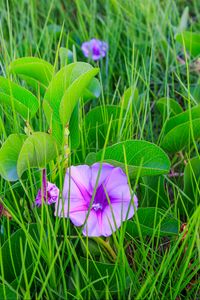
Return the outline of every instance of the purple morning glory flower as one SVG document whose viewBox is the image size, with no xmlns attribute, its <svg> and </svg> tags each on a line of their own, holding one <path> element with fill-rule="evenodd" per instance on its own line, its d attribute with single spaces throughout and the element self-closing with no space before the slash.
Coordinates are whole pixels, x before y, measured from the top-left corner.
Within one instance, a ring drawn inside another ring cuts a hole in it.
<svg viewBox="0 0 200 300">
<path fill-rule="evenodd" d="M 83 165 L 77 166 L 73 166 L 67 169 L 65 179 L 63 193 L 63 198 L 56 202 L 55 215 L 62 217 L 69 217 L 73 224 L 77 226 L 83 226 L 83 234 L 90 237 L 105 236 L 109 236 L 121 226 L 122 222 L 130 218 L 134 215 L 134 211 L 138 205 L 138 199 L 130 190 L 126 176 L 122 169 L 106 163 L 100 164 L 101 163 L 96 163 L 91 166 Z"/>
<path fill-rule="evenodd" d="M 105 42 L 94 38 L 89 41 L 83 43 L 81 47 L 82 50 L 85 57 L 87 57 L 91 58 L 95 61 L 96 61 L 106 56 L 106 55 L 108 48 L 108 44 Z"/>
<path fill-rule="evenodd" d="M 54 203 L 58 200 L 59 196 L 59 191 L 58 187 L 54 184 L 50 182 L 47 182 L 46 174 L 46 170 L 44 168 L 42 176 L 42 188 L 40 189 L 39 190 L 35 200 L 35 205 L 37 206 L 41 206 L 42 204 L 42 198 L 44 202 L 45 204 L 46 202 L 49 206 L 50 205 Z"/>
</svg>

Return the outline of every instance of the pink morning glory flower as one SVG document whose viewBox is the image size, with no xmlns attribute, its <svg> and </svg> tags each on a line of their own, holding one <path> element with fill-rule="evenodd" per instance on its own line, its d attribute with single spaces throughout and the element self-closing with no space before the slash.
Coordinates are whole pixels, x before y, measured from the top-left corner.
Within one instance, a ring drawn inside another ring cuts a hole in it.
<svg viewBox="0 0 200 300">
<path fill-rule="evenodd" d="M 42 198 L 44 202 L 45 203 L 49 205 L 50 205 L 54 203 L 58 200 L 59 196 L 59 191 L 58 187 L 54 184 L 50 182 L 47 182 L 46 174 L 46 170 L 44 168 L 42 175 L 42 187 L 38 192 L 35 201 L 35 205 L 37 206 L 41 206 L 42 204 Z"/>
<path fill-rule="evenodd" d="M 115 167 L 107 163 L 99 164 L 101 163 L 96 163 L 91 166 L 84 165 L 72 166 L 67 169 L 65 179 L 63 193 L 63 198 L 56 202 L 55 213 L 56 216 L 69 218 L 75 226 L 83 226 L 83 234 L 90 237 L 109 236 L 121 226 L 122 222 L 130 218 L 134 215 L 134 211 L 138 205 L 138 200 L 129 187 L 126 175 L 121 168 Z"/>
<path fill-rule="evenodd" d="M 89 41 L 83 43 L 81 47 L 82 50 L 85 57 L 87 57 L 91 58 L 95 61 L 99 60 L 104 57 L 105 57 L 108 49 L 108 44 L 105 42 L 94 38 Z"/>
</svg>

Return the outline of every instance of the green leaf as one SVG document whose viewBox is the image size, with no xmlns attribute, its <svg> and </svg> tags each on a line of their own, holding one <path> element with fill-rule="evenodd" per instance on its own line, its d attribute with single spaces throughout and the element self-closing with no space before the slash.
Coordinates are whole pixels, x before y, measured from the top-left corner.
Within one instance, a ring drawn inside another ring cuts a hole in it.
<svg viewBox="0 0 200 300">
<path fill-rule="evenodd" d="M 79 105 L 78 102 L 74 110 L 70 119 L 69 125 L 69 129 L 70 135 L 69 134 L 70 142 L 70 147 L 72 150 L 77 149 L 80 143 L 80 139 L 79 122 Z"/>
<path fill-rule="evenodd" d="M 18 294 L 14 291 L 16 290 L 9 288 L 5 283 L 3 288 L 3 284 L 0 284 L 0 299 L 3 300 L 15 300 L 19 299 L 18 296 Z M 5 295 L 4 292 L 4 288 L 5 290 Z"/>
<path fill-rule="evenodd" d="M 98 98 L 100 96 L 101 92 L 101 86 L 99 80 L 97 78 L 93 78 L 90 82 L 86 89 L 85 89 L 83 93 L 83 97 L 84 103 L 85 103 L 89 100 L 96 98 Z"/>
<path fill-rule="evenodd" d="M 195 157 L 188 161 L 188 163 L 185 168 L 184 173 L 184 193 L 191 199 L 189 200 L 188 198 L 184 197 L 183 201 L 184 201 L 184 205 L 187 210 L 188 214 L 191 215 L 195 208 L 199 205 L 200 201 L 200 159 L 199 157 Z M 181 210 L 181 212 L 184 212 L 184 208 L 182 203 L 180 200 L 179 202 L 179 207 Z"/>
<path fill-rule="evenodd" d="M 113 120 L 121 118 L 120 117 L 122 113 L 123 116 L 125 113 L 121 106 L 111 105 L 107 105 L 103 106 L 98 106 L 93 109 L 90 110 L 85 117 L 85 125 L 87 129 L 91 128 L 95 128 L 104 123 L 109 124 L 111 117 Z"/>
<path fill-rule="evenodd" d="M 200 33 L 197 33 L 186 31 L 179 34 L 177 34 L 176 39 L 178 42 L 184 46 L 185 44 L 185 48 L 190 52 L 192 56 L 198 56 L 200 53 Z"/>
<path fill-rule="evenodd" d="M 183 112 L 183 110 L 179 103 L 176 100 L 169 98 L 162 97 L 164 98 L 160 98 L 156 103 L 156 106 L 160 112 L 164 119 L 165 118 L 170 116 L 174 116 Z"/>
<path fill-rule="evenodd" d="M 134 86 L 132 86 L 125 90 L 125 91 L 122 97 L 121 102 L 123 107 L 126 108 L 129 106 L 129 103 L 137 104 L 138 99 L 139 95 L 138 89 Z"/>
<path fill-rule="evenodd" d="M 165 176 L 162 175 L 158 176 L 151 176 L 143 177 L 142 180 L 141 186 L 142 194 L 140 206 L 145 207 L 154 207 L 163 208 L 167 209 L 168 208 L 170 204 L 167 196 L 166 193 L 164 185 L 164 177 Z"/>
<path fill-rule="evenodd" d="M 73 63 L 73 52 L 70 50 L 66 48 L 62 47 L 59 50 L 60 63 L 61 67 L 63 67 L 71 63 Z"/>
<path fill-rule="evenodd" d="M 106 148 L 105 153 L 103 160 L 104 161 L 116 166 L 122 167 L 125 171 L 125 160 L 128 168 L 129 175 L 130 177 L 145 176 L 153 176 L 168 173 L 170 168 L 170 162 L 168 157 L 164 151 L 156 145 L 149 142 L 136 140 L 128 140 L 130 141 L 121 142 L 114 145 Z M 103 150 L 96 154 L 96 161 L 101 161 L 103 152 Z"/>
<path fill-rule="evenodd" d="M 29 169 L 30 168 L 45 168 L 46 164 L 48 163 L 56 157 L 58 153 L 58 150 L 55 139 L 50 135 L 46 133 L 41 132 L 37 132 L 27 138 L 22 147 L 18 158 L 17 165 L 17 172 L 19 177 L 21 177 L 25 170 Z"/>
<path fill-rule="evenodd" d="M 22 271 L 22 260 L 20 246 L 20 242 L 21 242 L 23 253 L 24 264 L 27 269 L 31 264 L 32 264 L 33 260 L 27 238 L 27 235 L 31 235 L 32 238 L 36 237 L 38 231 L 37 230 L 37 226 L 36 224 L 32 224 L 28 228 L 26 234 L 23 229 L 19 229 L 14 233 L 13 233 L 3 245 L 1 248 L 1 255 L 2 259 L 1 262 L 4 274 L 4 277 L 6 281 L 10 283 L 14 281 L 16 278 Z"/>
<path fill-rule="evenodd" d="M 189 19 L 189 10 L 188 6 L 186 7 L 185 7 L 183 12 L 181 16 L 180 23 L 179 21 L 179 26 L 177 27 L 175 31 L 177 35 L 179 32 L 179 34 L 184 31 L 187 27 L 187 26 Z"/>
<path fill-rule="evenodd" d="M 57 133 L 53 128 L 59 128 L 59 132 L 62 131 L 63 125 L 60 118 L 60 105 L 63 98 L 63 104 L 65 108 L 65 101 L 70 101 L 69 110 L 67 106 L 67 115 L 70 117 L 73 110 L 79 98 L 82 94 L 83 90 L 81 90 L 84 84 L 81 85 L 82 80 L 79 87 L 78 80 L 83 79 L 81 76 L 85 74 L 88 78 L 87 71 L 97 72 L 98 69 L 94 69 L 90 64 L 79 62 L 77 62 L 66 66 L 62 68 L 53 78 L 44 96 L 43 106 L 46 117 L 49 124 L 52 130 L 52 133 L 57 140 Z M 68 96 L 72 97 L 72 99 L 69 99 Z M 73 88 L 75 90 L 73 93 Z M 78 99 L 75 97 L 78 96 Z"/>
<path fill-rule="evenodd" d="M 93 285 L 96 291 L 101 295 L 101 300 L 102 298 L 103 294 L 105 298 L 105 283 L 110 285 L 109 286 L 109 292 L 112 293 L 121 292 L 121 294 L 123 294 L 130 283 L 131 282 L 123 282 L 123 285 L 121 285 L 121 291 L 119 291 L 119 287 L 118 283 L 119 279 L 122 275 L 126 278 L 127 274 L 126 275 L 127 271 L 125 269 L 123 264 L 116 264 L 101 262 L 96 261 L 87 259 L 80 257 L 80 264 L 83 270 L 89 274 L 90 278 L 90 280 L 94 282 Z M 83 272 L 80 273 L 81 278 L 80 282 L 81 284 L 81 288 L 84 288 L 84 278 L 82 278 L 83 274 Z"/>
<path fill-rule="evenodd" d="M 85 160 L 85 162 L 87 165 L 91 165 L 95 163 L 96 161 L 96 153 L 94 152 L 90 152 L 87 156 Z"/>
<path fill-rule="evenodd" d="M 44 60 L 36 57 L 24 57 L 15 60 L 10 64 L 9 69 L 11 72 L 17 75 L 24 80 L 29 84 L 35 88 L 39 87 L 40 85 L 44 91 L 48 86 L 51 79 L 53 75 L 53 67 L 51 64 Z"/>
<path fill-rule="evenodd" d="M 4 104 L 14 109 L 15 110 L 20 114 L 21 114 L 24 119 L 28 119 L 29 117 L 33 117 L 37 111 L 39 107 L 39 103 L 37 98 L 30 92 L 24 88 L 12 82 L 8 79 L 0 76 L 0 104 Z"/>
<path fill-rule="evenodd" d="M 179 223 L 177 219 L 176 219 L 165 211 L 157 208 L 151 207 L 147 207 L 149 208 L 140 208 L 137 210 L 137 214 L 139 226 L 139 231 L 138 229 L 137 222 L 135 221 L 127 221 L 126 232 L 134 238 L 139 236 L 139 232 L 141 231 L 142 236 L 152 235 L 159 236 L 170 236 L 177 235 L 179 231 Z"/>
<path fill-rule="evenodd" d="M 194 138 L 196 139 L 200 137 L 200 106 L 197 106 L 193 108 L 192 107 L 191 111 L 188 110 L 176 116 L 169 119 L 166 124 L 164 137 L 162 141 L 161 146 L 166 150 L 170 152 L 176 152 L 180 150 L 185 146 L 189 146 L 192 140 L 191 137 L 191 132 L 193 131 Z M 190 119 L 190 114 L 191 116 L 191 122 Z"/>
<path fill-rule="evenodd" d="M 22 134 L 11 134 L 7 139 L 2 146 L 0 150 L 0 173 L 3 178 L 10 181 L 15 181 L 18 179 L 17 168 L 17 160 L 23 144 L 27 136 Z"/>
<path fill-rule="evenodd" d="M 116 136 L 118 131 L 121 127 L 122 122 L 126 112 L 122 107 L 123 106 L 110 105 L 107 105 L 103 106 L 98 106 L 93 109 L 91 109 L 85 117 L 84 121 L 85 123 L 85 132 L 88 144 L 94 144 L 98 143 L 98 145 L 100 148 L 104 145 L 107 134 L 110 121 L 112 120 L 112 122 L 110 132 L 110 142 L 115 141 L 116 141 Z"/>
<path fill-rule="evenodd" d="M 90 70 L 79 76 L 70 86 L 66 91 L 64 94 L 60 104 L 59 112 L 61 121 L 64 127 L 69 121 L 72 113 L 76 104 L 80 98 L 84 91 L 84 90 L 88 85 L 94 76 L 96 76 L 99 70 L 98 68 L 94 68 Z"/>
<path fill-rule="evenodd" d="M 200 80 L 198 80 L 196 84 L 193 86 L 191 86 L 190 92 L 192 96 L 195 100 L 198 105 L 200 102 Z"/>
</svg>

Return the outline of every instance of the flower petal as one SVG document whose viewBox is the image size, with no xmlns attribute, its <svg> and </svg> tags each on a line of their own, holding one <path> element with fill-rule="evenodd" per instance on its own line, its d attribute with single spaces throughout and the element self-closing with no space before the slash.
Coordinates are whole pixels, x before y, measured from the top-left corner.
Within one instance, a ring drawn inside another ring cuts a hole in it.
<svg viewBox="0 0 200 300">
<path fill-rule="evenodd" d="M 70 212 L 69 216 L 72 223 L 76 226 L 82 226 L 84 224 L 88 211 L 88 209 L 84 209 L 84 208 L 83 206 L 83 210 L 78 211 Z"/>
<path fill-rule="evenodd" d="M 117 167 L 115 167 L 110 173 L 105 182 L 106 191 L 109 193 L 114 189 L 118 187 L 119 186 L 123 185 L 127 185 L 127 188 L 129 188 L 128 183 L 127 177 L 126 175 L 121 168 Z"/>
<path fill-rule="evenodd" d="M 88 201 L 90 201 L 90 197 L 89 192 L 91 190 L 91 186 L 90 182 L 91 178 L 91 168 L 87 165 L 80 165 L 78 166 L 71 166 L 68 170 L 68 172 L 80 191 L 85 200 L 89 197 Z"/>
<path fill-rule="evenodd" d="M 104 163 L 101 165 L 100 163 L 96 163 L 91 166 L 91 187 L 93 191 L 95 187 L 97 182 L 97 187 L 99 187 L 106 179 L 110 173 L 114 168 L 115 167 L 109 164 L 105 163 Z M 99 179 L 98 177 L 99 175 Z"/>
<path fill-rule="evenodd" d="M 63 191 L 63 197 L 64 199 L 68 199 L 69 196 L 71 200 L 72 199 L 74 198 L 77 199 L 84 199 L 83 195 L 80 190 L 79 187 L 73 179 L 71 175 L 70 173 L 69 175 L 69 170 L 67 170 L 65 177 Z"/>
<path fill-rule="evenodd" d="M 101 218 L 101 214 L 99 214 L 93 210 L 91 210 L 88 217 L 86 224 L 84 227 L 83 231 L 82 231 L 85 236 L 92 237 L 97 237 L 102 235 L 101 228 L 100 229 L 101 225 L 99 222 L 99 218 Z"/>
<path fill-rule="evenodd" d="M 110 191 L 108 192 L 109 194 L 110 199 L 113 204 L 113 202 L 122 201 L 120 202 L 125 201 L 130 201 L 131 197 L 131 194 L 130 189 L 128 185 L 129 184 L 122 184 L 124 185 L 119 185 L 114 188 Z"/>
<path fill-rule="evenodd" d="M 56 203 L 55 208 L 55 215 L 59 216 L 60 217 L 69 217 L 70 211 L 73 211 L 78 208 L 81 207 L 87 208 L 88 207 L 87 202 L 76 183 L 74 182 L 73 178 L 69 174 L 69 170 L 67 170 L 65 177 L 63 192 L 63 199 L 59 199 Z"/>
<path fill-rule="evenodd" d="M 112 209 L 111 206 L 107 206 L 104 210 L 102 216 L 102 235 L 105 236 L 110 236 L 114 231 L 115 233 L 116 229 L 120 227 L 123 221 L 130 219 L 134 214 L 134 206 L 129 202 L 123 202 L 119 203 L 112 203 Z"/>
</svg>

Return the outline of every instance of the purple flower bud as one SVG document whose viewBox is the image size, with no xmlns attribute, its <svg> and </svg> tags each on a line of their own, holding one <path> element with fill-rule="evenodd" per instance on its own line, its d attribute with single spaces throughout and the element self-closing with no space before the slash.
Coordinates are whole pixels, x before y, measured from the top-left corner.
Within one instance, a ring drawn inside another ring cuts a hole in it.
<svg viewBox="0 0 200 300">
<path fill-rule="evenodd" d="M 4 207 L 2 203 L 0 203 L 0 218 L 3 214 Z"/>
<path fill-rule="evenodd" d="M 56 202 L 55 211 L 55 215 L 61 217 L 69 217 L 73 224 L 77 226 L 83 226 L 83 234 L 90 237 L 105 236 L 109 236 L 121 226 L 122 222 L 130 218 L 134 215 L 134 211 L 138 206 L 138 200 L 129 187 L 127 177 L 121 168 L 115 167 L 109 164 L 103 163 L 102 166 L 98 163 L 91 166 L 83 165 L 77 166 L 73 166 L 67 169 L 64 185 L 63 194 L 63 200 L 61 199 Z"/>
<path fill-rule="evenodd" d="M 35 200 L 35 205 L 37 206 L 41 206 L 42 204 L 42 198 L 44 202 L 45 203 L 49 205 L 50 205 L 58 201 L 59 195 L 59 191 L 58 187 L 54 184 L 50 182 L 47 182 L 46 175 L 46 171 L 44 168 L 43 173 L 42 184 L 42 188 L 40 189 L 39 190 Z"/>
<path fill-rule="evenodd" d="M 99 39 L 90 39 L 92 40 L 83 43 L 81 47 L 82 50 L 85 57 L 87 57 L 91 58 L 95 61 L 99 60 L 104 57 L 105 57 L 108 49 L 108 45 L 106 42 L 98 40 Z"/>
</svg>

